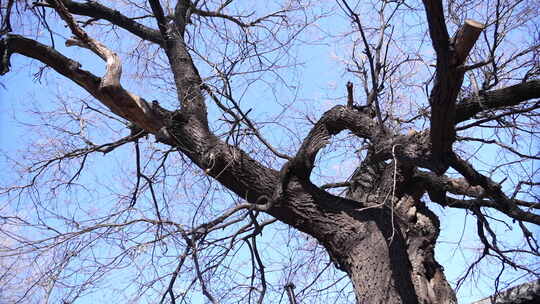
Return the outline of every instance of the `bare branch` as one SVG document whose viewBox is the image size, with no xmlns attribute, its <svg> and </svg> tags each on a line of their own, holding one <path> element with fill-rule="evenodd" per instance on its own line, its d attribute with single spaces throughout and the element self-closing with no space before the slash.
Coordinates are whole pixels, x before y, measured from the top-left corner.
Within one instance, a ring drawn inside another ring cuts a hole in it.
<svg viewBox="0 0 540 304">
<path fill-rule="evenodd" d="M 468 163 L 464 160 L 455 155 L 450 159 L 450 163 L 453 168 L 465 177 L 471 186 L 481 186 L 484 190 L 487 196 L 494 200 L 497 205 L 497 209 L 513 218 L 537 224 L 540 224 L 540 216 L 530 212 L 526 212 L 517 207 L 515 202 L 508 198 L 502 191 L 500 186 L 487 177 L 477 171 Z"/>
<path fill-rule="evenodd" d="M 81 64 L 64 56 L 57 51 L 36 41 L 17 35 L 9 34 L 6 38 L 2 39 L 5 54 L 18 53 L 38 60 L 46 64 L 76 83 L 109 108 L 114 113 L 133 122 L 148 131 L 157 134 L 163 126 L 163 121 L 156 118 L 148 103 L 143 99 L 125 90 L 121 87 L 116 87 L 114 93 L 109 92 L 102 86 L 103 80 L 87 71 L 80 68 Z M 2 67 L 5 68 L 9 67 L 9 56 L 5 55 L 3 60 Z M 116 76 L 110 76 L 113 83 Z M 117 71 L 114 67 L 112 71 Z"/>
<path fill-rule="evenodd" d="M 135 21 L 135 18 L 131 18 L 124 15 L 120 12 L 107 7 L 102 4 L 95 1 L 88 1 L 81 3 L 70 0 L 60 0 L 70 12 L 70 13 L 82 16 L 87 16 L 97 20 L 103 19 L 128 31 L 142 39 L 150 41 L 162 46 L 163 42 L 158 30 L 153 29 Z M 46 4 L 36 3 L 38 6 Z"/>
<path fill-rule="evenodd" d="M 456 124 L 472 118 L 476 115 L 485 111 L 502 109 L 510 106 L 514 106 L 529 100 L 537 98 L 540 98 L 540 80 L 531 80 L 524 83 L 517 84 L 500 89 L 484 92 L 478 96 L 469 97 L 459 102 L 456 107 L 456 115 L 455 122 Z"/>
<path fill-rule="evenodd" d="M 477 22 L 471 20 L 467 20 L 458 31 L 452 43 L 450 41 L 446 27 L 442 5 L 441 1 L 424 1 L 431 40 L 437 55 L 437 62 L 435 82 L 430 95 L 431 115 L 430 123 L 431 125 L 430 134 L 434 160 L 440 163 L 437 173 L 442 174 L 447 170 L 448 166 L 446 158 L 448 154 L 452 151 L 452 145 L 455 139 L 455 131 L 454 127 L 455 113 L 455 103 L 463 81 L 464 72 L 458 70 L 458 66 L 462 65 L 465 61 L 484 26 Z"/>
</svg>

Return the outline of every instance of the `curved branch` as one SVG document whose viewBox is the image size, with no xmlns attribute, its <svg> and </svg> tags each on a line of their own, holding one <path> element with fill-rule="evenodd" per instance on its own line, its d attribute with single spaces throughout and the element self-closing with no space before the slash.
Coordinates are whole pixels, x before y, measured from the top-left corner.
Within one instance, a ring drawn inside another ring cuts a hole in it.
<svg viewBox="0 0 540 304">
<path fill-rule="evenodd" d="M 385 132 L 385 130 L 375 129 L 376 125 L 369 115 L 360 110 L 339 105 L 334 107 L 323 114 L 321 118 L 314 126 L 304 140 L 301 146 L 294 157 L 284 164 L 280 171 L 279 180 L 271 197 L 264 195 L 258 199 L 258 205 L 264 204 L 261 210 L 265 211 L 273 207 L 277 201 L 281 199 L 293 174 L 303 182 L 309 182 L 309 178 L 314 167 L 314 164 L 317 153 L 328 144 L 330 137 L 337 134 L 346 129 L 350 130 L 356 135 L 362 138 L 372 139 L 381 132 Z"/>
<path fill-rule="evenodd" d="M 381 131 L 371 117 L 362 111 L 344 106 L 338 105 L 323 114 L 320 120 L 314 126 L 304 140 L 300 148 L 297 152 L 295 156 L 291 161 L 290 168 L 296 176 L 302 179 L 308 179 L 311 172 L 314 167 L 314 163 L 317 153 L 328 144 L 330 137 L 346 129 L 350 130 L 359 137 L 369 139 L 374 139 Z"/>
<path fill-rule="evenodd" d="M 17 53 L 38 60 L 51 67 L 57 72 L 78 84 L 90 94 L 109 108 L 115 114 L 133 122 L 140 127 L 152 133 L 159 133 L 163 125 L 162 119 L 158 119 L 147 103 L 144 99 L 127 91 L 120 86 L 113 92 L 105 90 L 102 85 L 104 80 L 81 68 L 80 63 L 69 58 L 63 55 L 51 47 L 44 45 L 34 40 L 26 38 L 22 36 L 9 34 L 4 39 L 0 40 L 2 63 L 0 67 L 3 75 L 9 71 L 9 58 L 12 53 Z"/>
<path fill-rule="evenodd" d="M 104 45 L 98 41 L 92 38 L 83 30 L 78 26 L 73 18 L 61 1 L 57 0 L 49 0 L 51 4 L 66 23 L 76 38 L 74 39 L 69 39 L 65 42 L 67 47 L 75 45 L 89 49 L 105 61 L 106 61 L 106 71 L 105 75 L 102 79 L 100 86 L 101 88 L 109 90 L 115 90 L 120 88 L 120 81 L 122 70 L 122 68 L 119 56 Z"/>
</svg>

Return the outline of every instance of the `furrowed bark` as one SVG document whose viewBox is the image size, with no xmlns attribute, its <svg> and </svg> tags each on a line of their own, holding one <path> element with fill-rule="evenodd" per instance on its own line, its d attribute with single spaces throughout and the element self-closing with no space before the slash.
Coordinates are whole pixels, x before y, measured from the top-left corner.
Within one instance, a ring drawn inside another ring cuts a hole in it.
<svg viewBox="0 0 540 304">
<path fill-rule="evenodd" d="M 444 276 L 442 268 L 434 259 L 434 247 L 439 231 L 439 223 L 437 217 L 419 200 L 423 192 L 421 186 L 412 182 L 408 175 L 413 172 L 411 167 L 391 164 L 377 163 L 367 159 L 361 166 L 356 176 L 351 179 L 352 185 L 349 197 L 367 203 L 365 209 L 372 212 L 368 220 L 347 221 L 351 225 L 355 225 L 356 236 L 344 242 L 348 246 L 341 246 L 344 257 L 338 253 L 334 254 L 342 263 L 354 282 L 358 303 L 456 303 L 455 295 Z M 380 193 L 377 197 L 374 193 Z"/>
</svg>

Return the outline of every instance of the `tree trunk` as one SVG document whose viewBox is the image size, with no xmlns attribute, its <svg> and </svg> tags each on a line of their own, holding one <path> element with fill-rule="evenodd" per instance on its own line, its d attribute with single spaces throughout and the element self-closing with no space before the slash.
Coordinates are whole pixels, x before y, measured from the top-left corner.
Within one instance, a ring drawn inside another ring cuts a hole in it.
<svg viewBox="0 0 540 304">
<path fill-rule="evenodd" d="M 365 216 L 357 216 L 355 221 L 351 221 L 345 225 L 350 228 L 341 230 L 345 233 L 334 237 L 341 240 L 339 248 L 334 241 L 333 248 L 328 248 L 339 267 L 348 273 L 353 283 L 358 303 L 456 303 L 455 294 L 446 280 L 441 266 L 435 261 L 433 250 L 438 232 L 438 222 L 432 213 L 426 209 L 420 211 L 415 207 L 411 207 L 411 213 L 403 215 L 385 208 L 368 211 L 368 221 Z M 406 204 L 414 202 L 412 197 L 403 197 L 398 204 Z M 355 234 L 347 234 L 347 231 L 355 231 Z"/>
<path fill-rule="evenodd" d="M 326 246 L 337 265 L 349 275 L 353 283 L 358 303 L 456 303 L 455 294 L 446 280 L 442 268 L 434 259 L 434 246 L 439 233 L 439 220 L 424 204 L 420 199 L 422 193 L 420 185 L 416 185 L 402 175 L 393 173 L 391 168 L 361 168 L 358 175 L 365 180 L 354 180 L 349 195 L 352 199 L 367 205 L 354 213 L 349 212 L 350 217 L 347 223 L 339 223 L 340 228 L 334 238 L 341 241 Z M 382 191 L 377 202 L 367 203 L 376 188 L 389 190 Z M 393 192 L 397 199 L 391 200 Z M 396 185 L 393 184 L 393 179 L 398 179 Z"/>
</svg>

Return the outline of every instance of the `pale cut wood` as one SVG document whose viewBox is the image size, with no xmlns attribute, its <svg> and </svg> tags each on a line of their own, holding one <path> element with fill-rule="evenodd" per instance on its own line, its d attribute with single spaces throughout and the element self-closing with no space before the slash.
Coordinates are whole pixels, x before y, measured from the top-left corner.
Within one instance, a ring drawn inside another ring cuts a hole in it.
<svg viewBox="0 0 540 304">
<path fill-rule="evenodd" d="M 454 45 L 456 53 L 457 65 L 462 65 L 466 60 L 472 48 L 476 42 L 480 34 L 486 26 L 476 21 L 469 19 L 467 19 L 461 27 L 456 33 L 454 39 Z"/>
</svg>

